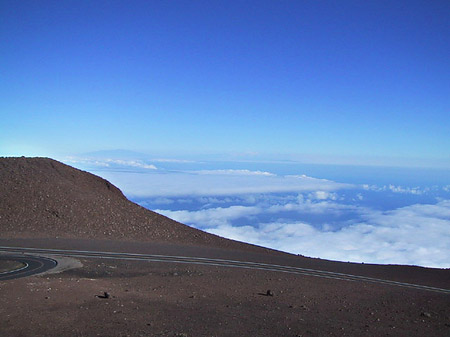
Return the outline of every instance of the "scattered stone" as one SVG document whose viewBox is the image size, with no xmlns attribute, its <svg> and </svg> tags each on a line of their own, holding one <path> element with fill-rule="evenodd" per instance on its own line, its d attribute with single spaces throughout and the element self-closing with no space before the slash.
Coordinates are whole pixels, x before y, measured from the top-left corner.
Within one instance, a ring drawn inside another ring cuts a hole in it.
<svg viewBox="0 0 450 337">
<path fill-rule="evenodd" d="M 110 298 L 110 294 L 106 292 L 105 291 L 103 295 L 96 295 L 96 297 L 104 299 L 106 299 Z"/>
<path fill-rule="evenodd" d="M 309 311 L 310 310 L 309 307 L 306 306 L 306 305 L 302 305 L 300 306 L 302 310 Z"/>
<path fill-rule="evenodd" d="M 431 318 L 431 314 L 428 312 L 422 312 L 421 315 L 423 317 Z"/>
<path fill-rule="evenodd" d="M 258 293 L 259 295 L 266 296 L 274 296 L 273 292 L 270 290 L 270 289 L 265 292 L 267 293 Z"/>
</svg>

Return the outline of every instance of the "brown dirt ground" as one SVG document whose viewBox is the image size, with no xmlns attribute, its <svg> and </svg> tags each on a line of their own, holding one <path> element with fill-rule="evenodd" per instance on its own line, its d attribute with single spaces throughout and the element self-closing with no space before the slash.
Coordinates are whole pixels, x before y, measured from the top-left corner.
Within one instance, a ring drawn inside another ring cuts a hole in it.
<svg viewBox="0 0 450 337">
<path fill-rule="evenodd" d="M 26 265 L 22 263 L 17 261 L 11 260 L 0 260 L 0 273 L 12 271 L 23 267 Z"/>
<path fill-rule="evenodd" d="M 65 271 L 59 274 L 38 276 L 0 282 L 0 336 L 4 336 L 248 336 L 448 336 L 450 329 L 450 299 L 448 294 L 364 282 L 348 281 L 254 270 L 184 264 L 92 259 L 81 259 L 83 267 Z M 261 254 L 223 249 L 173 245 L 81 240 L 0 240 L 1 245 L 8 244 L 46 247 L 62 245 L 67 249 L 77 248 L 110 251 L 215 257 L 291 265 L 371 276 L 382 276 L 386 278 L 438 286 L 448 285 L 448 271 L 413 267 L 365 265 L 310 259 L 284 254 Z M 106 291 L 112 296 L 108 299 L 97 298 Z M 274 297 L 262 296 L 269 289 L 274 293 Z"/>
<path fill-rule="evenodd" d="M 82 260 L 84 267 L 53 275 L 32 277 L 0 282 L 0 335 L 7 336 L 248 336 L 448 336 L 450 331 L 450 307 L 448 295 L 416 290 L 366 283 L 323 279 L 314 277 L 218 267 L 155 263 L 94 260 Z M 112 296 L 108 299 L 96 298 L 105 291 Z M 268 288 L 274 293 L 273 297 L 261 296 Z"/>
</svg>

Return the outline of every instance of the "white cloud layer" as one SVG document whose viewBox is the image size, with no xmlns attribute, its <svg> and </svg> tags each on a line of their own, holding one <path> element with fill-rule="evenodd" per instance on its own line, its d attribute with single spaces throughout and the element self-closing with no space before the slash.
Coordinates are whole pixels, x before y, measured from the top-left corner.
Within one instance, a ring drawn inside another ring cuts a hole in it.
<svg viewBox="0 0 450 337">
<path fill-rule="evenodd" d="M 157 210 L 156 211 L 180 222 L 185 223 L 206 224 L 209 226 L 221 226 L 227 224 L 231 220 L 258 214 L 263 211 L 258 207 L 250 206 L 231 206 L 226 208 L 219 207 L 196 211 L 191 211 L 181 210 L 177 211 Z"/>
<path fill-rule="evenodd" d="M 139 168 L 146 169 L 155 170 L 158 168 L 152 164 L 147 164 L 140 160 L 134 160 L 112 159 L 101 159 L 85 158 L 73 157 L 69 157 L 64 160 L 67 163 L 72 164 L 85 165 L 97 167 L 109 167 L 116 166 L 132 168 Z"/>
<path fill-rule="evenodd" d="M 420 195 L 425 193 L 429 191 L 431 189 L 427 187 L 426 188 L 414 187 L 408 187 L 398 186 L 390 184 L 391 185 L 385 185 L 381 187 L 374 185 L 369 185 L 365 184 L 361 186 L 366 190 L 370 190 L 378 192 L 385 191 L 389 191 L 395 193 L 409 194 Z"/>
<path fill-rule="evenodd" d="M 289 177 L 266 174 L 250 174 L 245 170 L 246 172 L 240 174 L 237 171 L 232 174 L 205 174 L 201 172 L 170 172 L 158 171 L 146 173 L 122 172 L 101 172 L 101 176 L 105 178 L 120 188 L 126 195 L 131 197 L 178 196 L 201 196 L 236 195 L 256 193 L 282 193 L 287 192 L 318 191 L 329 192 L 341 189 L 353 187 L 352 185 L 337 183 L 332 181 L 307 177 Z"/>
<path fill-rule="evenodd" d="M 250 175 L 265 176 L 275 176 L 275 174 L 269 172 L 263 171 L 259 171 L 241 170 L 228 169 L 224 170 L 204 170 L 194 171 L 194 173 L 199 174 L 220 175 L 242 175 L 246 176 Z"/>
<path fill-rule="evenodd" d="M 298 204 L 275 205 L 268 209 L 252 206 L 233 206 L 226 208 L 218 208 L 196 211 L 157 211 L 184 223 L 192 224 L 209 232 L 228 238 L 255 244 L 297 254 L 334 260 L 386 264 L 404 264 L 443 268 L 450 268 L 450 200 L 441 201 L 434 205 L 418 204 L 383 212 L 355 206 L 338 204 L 330 200 L 316 203 L 299 199 Z M 290 222 L 252 223 L 251 218 L 246 226 L 232 226 L 231 221 L 238 218 L 255 216 L 264 212 L 279 212 L 282 208 L 304 212 L 331 212 L 344 209 L 359 210 L 360 220 L 335 231 L 327 230 L 327 225 L 320 229 L 304 222 Z"/>
</svg>

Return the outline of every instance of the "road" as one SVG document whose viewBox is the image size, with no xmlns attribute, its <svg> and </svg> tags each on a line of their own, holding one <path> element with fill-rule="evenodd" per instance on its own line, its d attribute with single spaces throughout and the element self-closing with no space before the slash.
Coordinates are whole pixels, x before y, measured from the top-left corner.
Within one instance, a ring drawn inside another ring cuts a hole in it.
<svg viewBox="0 0 450 337">
<path fill-rule="evenodd" d="M 355 275 L 314 269 L 275 264 L 212 258 L 182 256 L 143 254 L 119 252 L 108 252 L 84 250 L 50 249 L 36 248 L 0 246 L 0 252 L 30 254 L 38 254 L 66 256 L 87 259 L 91 258 L 155 262 L 176 263 L 216 266 L 232 268 L 239 268 L 277 272 L 302 275 L 341 280 L 367 282 L 417 289 L 436 292 L 450 294 L 450 290 L 446 289 L 416 284 L 395 281 Z M 20 274 L 22 277 L 27 275 Z"/>
<path fill-rule="evenodd" d="M 0 260 L 12 260 L 21 262 L 25 264 L 25 266 L 21 268 L 10 271 L 0 273 L 0 281 L 12 279 L 29 276 L 42 273 L 55 267 L 58 263 L 54 260 L 49 258 L 39 256 L 23 255 L 13 255 L 9 254 L 7 255 L 0 255 Z"/>
</svg>

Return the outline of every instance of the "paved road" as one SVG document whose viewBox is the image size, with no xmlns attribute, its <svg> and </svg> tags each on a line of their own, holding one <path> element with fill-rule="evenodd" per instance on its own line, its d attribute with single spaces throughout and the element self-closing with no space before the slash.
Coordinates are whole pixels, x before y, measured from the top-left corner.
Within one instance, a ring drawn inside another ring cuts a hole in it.
<svg viewBox="0 0 450 337">
<path fill-rule="evenodd" d="M 108 259 L 127 260 L 157 262 L 194 264 L 216 266 L 234 268 L 240 268 L 278 272 L 293 274 L 304 275 L 340 280 L 369 282 L 404 287 L 450 294 L 450 290 L 446 289 L 414 284 L 381 279 L 335 272 L 305 268 L 282 265 L 243 261 L 195 257 L 162 255 L 145 254 L 110 252 L 79 250 L 47 249 L 38 248 L 12 247 L 0 246 L 0 252 L 53 255 L 57 255 L 84 258 L 93 258 Z"/>
<path fill-rule="evenodd" d="M 23 255 L 14 255 L 9 254 L 5 255 L 0 255 L 0 260 L 12 260 L 21 262 L 25 264 L 25 266 L 16 270 L 8 271 L 0 273 L 0 281 L 5 280 L 13 279 L 21 277 L 29 276 L 37 274 L 42 273 L 56 266 L 58 264 L 55 260 L 48 258 L 39 256 Z"/>
</svg>

